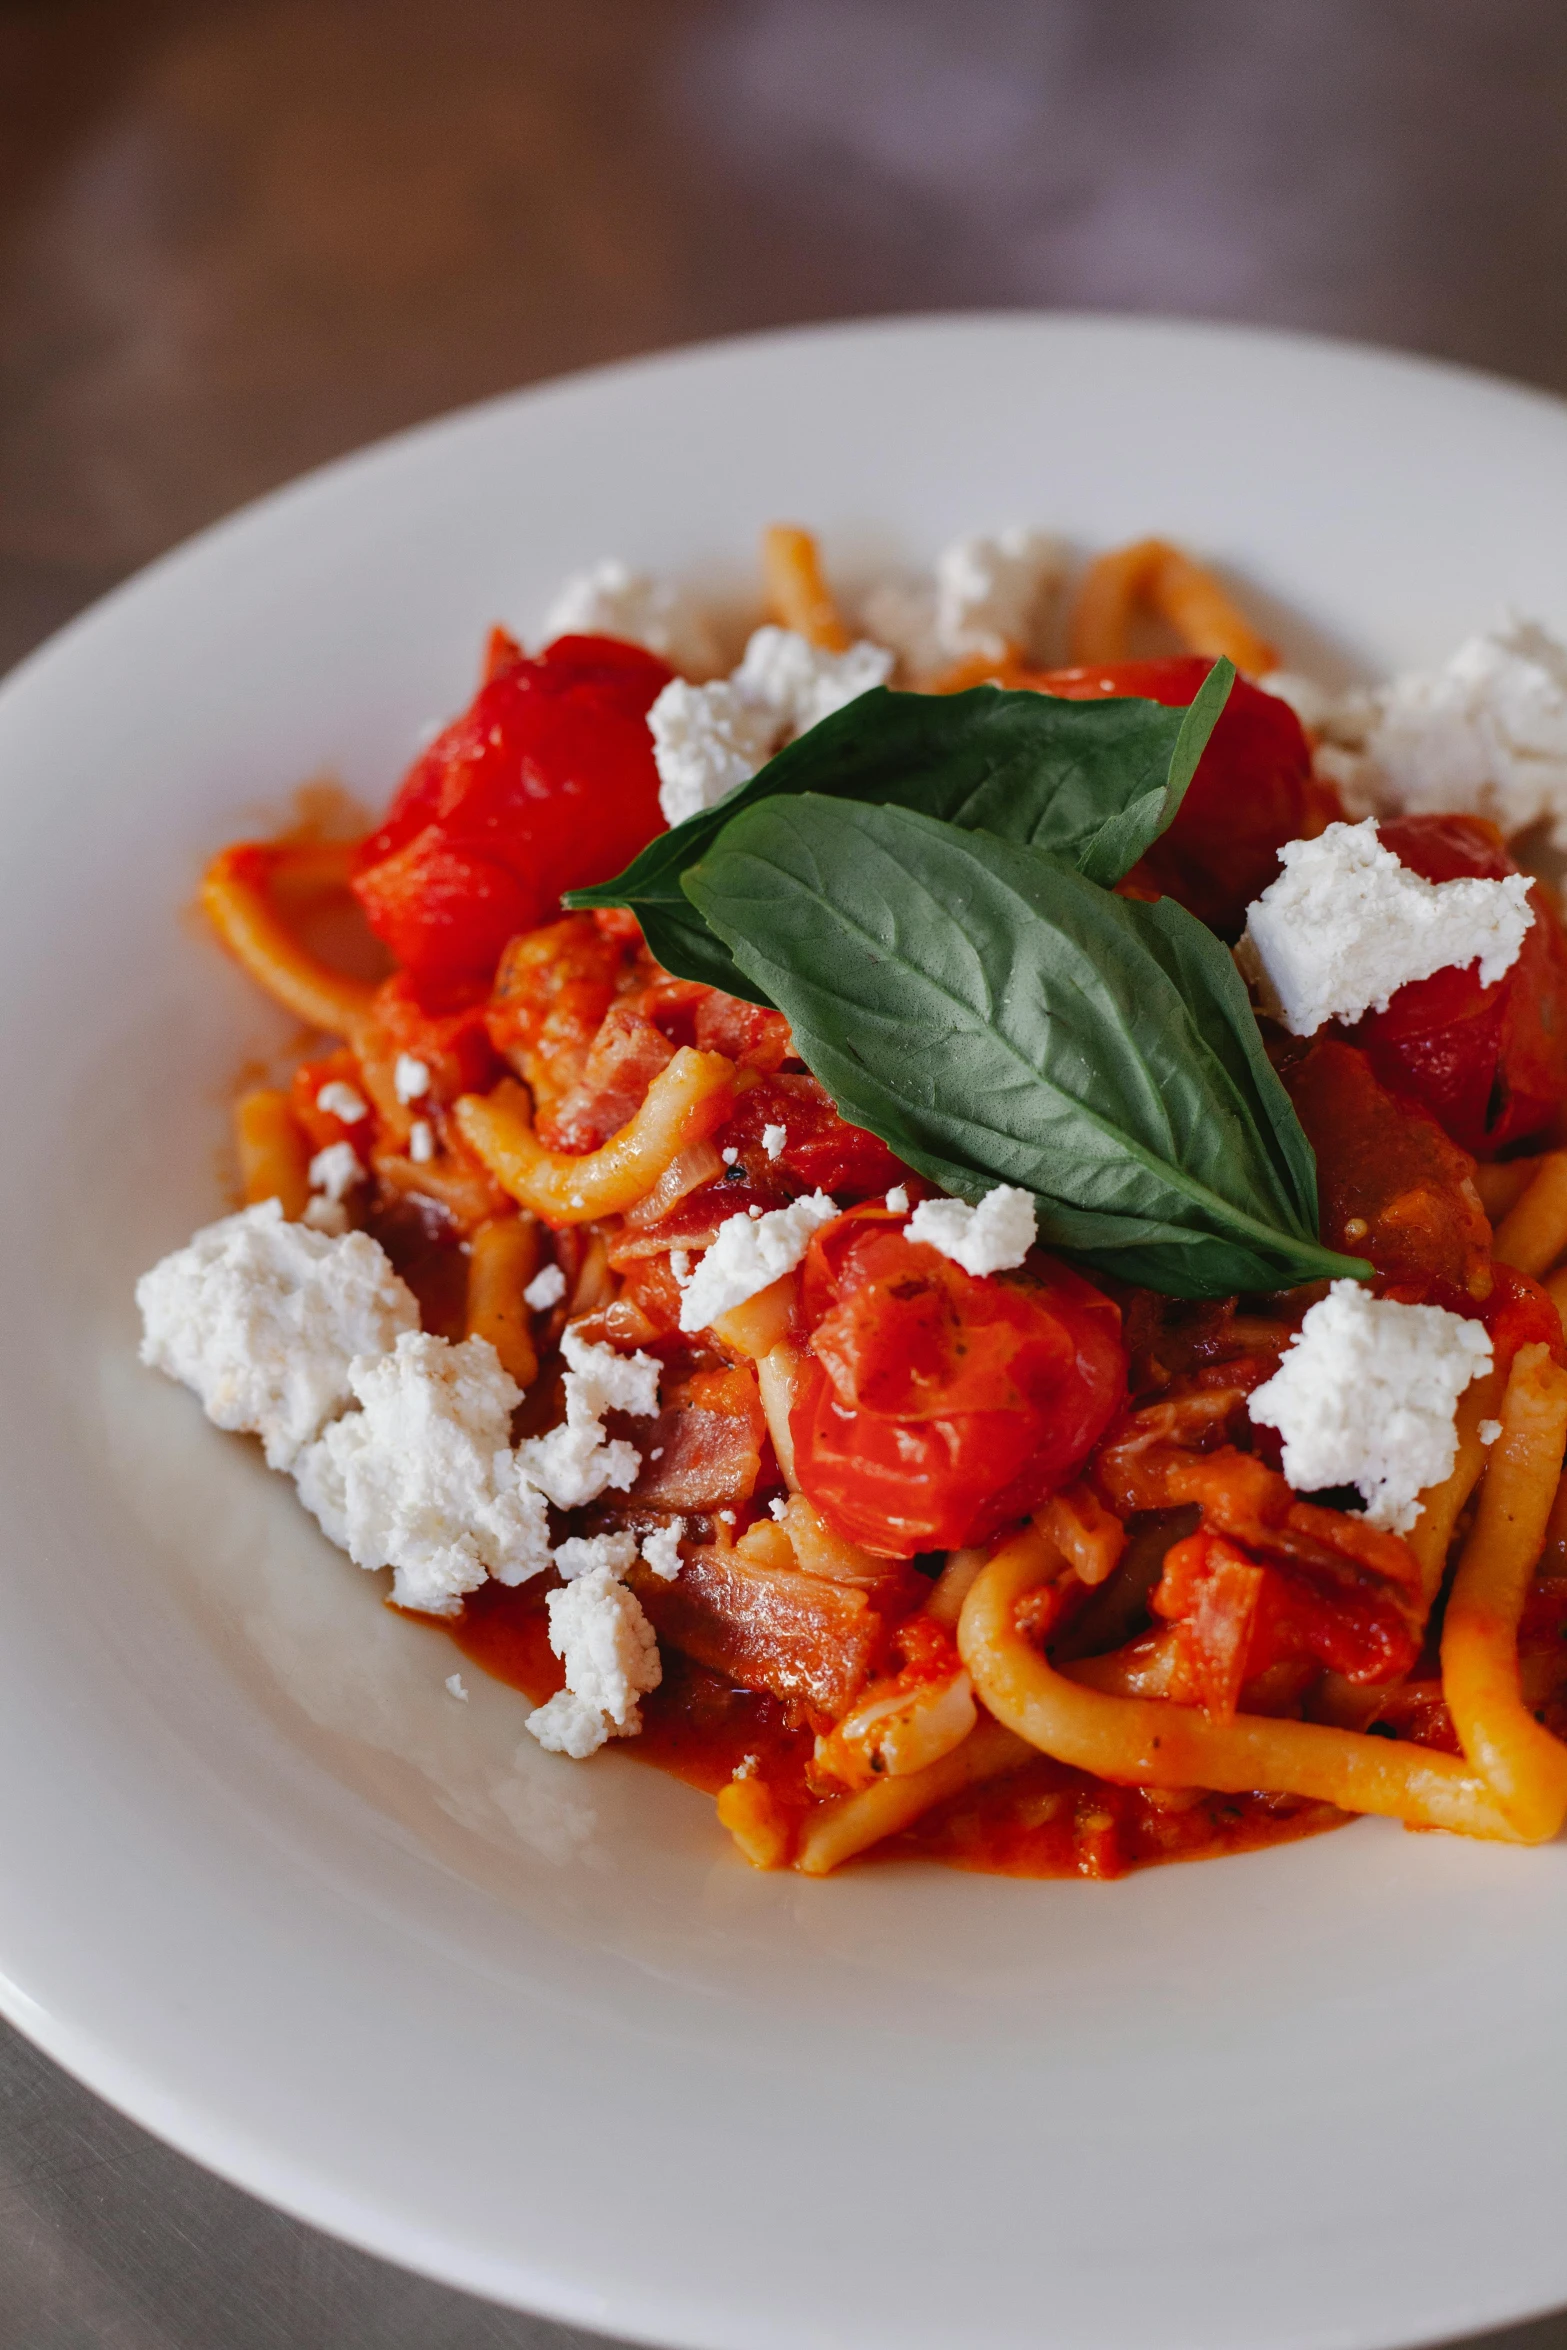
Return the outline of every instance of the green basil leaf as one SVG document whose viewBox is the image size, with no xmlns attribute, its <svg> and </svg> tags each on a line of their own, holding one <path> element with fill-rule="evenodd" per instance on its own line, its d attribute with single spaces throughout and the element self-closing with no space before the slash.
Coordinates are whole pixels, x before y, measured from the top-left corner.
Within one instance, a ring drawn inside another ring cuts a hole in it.
<svg viewBox="0 0 1567 2350">
<path fill-rule="evenodd" d="M 665 969 L 761 1001 L 682 893 L 681 879 L 739 812 L 778 797 L 810 793 L 852 802 L 898 806 L 1069 858 L 1094 881 L 1110 886 L 1123 875 L 1172 821 L 1234 681 L 1233 665 L 1220 659 L 1187 710 L 1132 697 L 1081 701 L 984 685 L 950 697 L 872 690 L 809 730 L 718 803 L 657 838 L 615 880 L 565 895 L 570 908 L 629 906 L 638 916 L 651 949 Z"/>
<path fill-rule="evenodd" d="M 1262 1048 L 1245 990 L 1222 943 L 1172 901 L 1145 904 L 1114 897 L 1060 858 L 915 813 L 808 797 L 768 801 L 734 816 L 684 886 L 748 979 L 790 1018 L 796 1048 L 850 1120 L 871 1130 L 944 1189 L 972 1199 L 1002 1181 L 1036 1194 L 1041 1237 L 1105 1272 L 1180 1296 L 1216 1296 L 1370 1271 L 1319 1244 L 1314 1157 Z"/>
</svg>

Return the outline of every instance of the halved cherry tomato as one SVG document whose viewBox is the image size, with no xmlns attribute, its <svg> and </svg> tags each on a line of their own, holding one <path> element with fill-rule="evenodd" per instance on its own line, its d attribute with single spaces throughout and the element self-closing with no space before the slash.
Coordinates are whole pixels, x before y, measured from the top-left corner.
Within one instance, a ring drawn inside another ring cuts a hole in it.
<svg viewBox="0 0 1567 2350">
<path fill-rule="evenodd" d="M 781 1176 L 794 1188 L 819 1189 L 852 1204 L 884 1194 L 896 1184 L 919 1186 L 919 1180 L 879 1137 L 844 1120 L 824 1088 L 809 1072 L 779 1072 L 765 1076 L 739 1098 L 734 1114 L 714 1139 L 720 1148 L 735 1147 L 745 1165 L 759 1176 Z M 771 1130 L 774 1149 L 768 1150 L 762 1138 Z"/>
<path fill-rule="evenodd" d="M 838 1218 L 816 1235 L 803 1268 L 800 1303 L 813 1357 L 790 1421 L 801 1488 L 834 1528 L 876 1555 L 896 1558 L 976 1542 L 1034 1508 L 1073 1477 L 1126 1396 L 1126 1365 L 1118 1309 L 1087 1281 L 1039 1251 L 1017 1272 L 978 1280 L 928 1246 L 907 1240 L 903 1218 L 869 1204 Z"/>
<path fill-rule="evenodd" d="M 1278 850 L 1340 812 L 1313 779 L 1309 745 L 1294 711 L 1281 699 L 1237 677 L 1174 822 L 1127 877 L 1128 884 L 1169 895 L 1226 938 L 1238 936 L 1248 906 L 1278 874 Z M 1172 707 L 1190 705 L 1213 664 L 1203 657 L 1180 657 L 1048 671 L 1030 678 L 1040 690 L 1074 700 L 1134 695 Z"/>
<path fill-rule="evenodd" d="M 1384 1012 L 1368 1014 L 1353 1034 L 1387 1087 L 1424 1104 L 1452 1139 L 1477 1156 L 1488 1157 L 1551 1126 L 1567 1097 L 1567 938 L 1539 883 L 1529 893 L 1535 919 L 1510 970 L 1488 987 L 1480 986 L 1477 964 L 1443 970 L 1398 990 Z M 1496 880 L 1519 870 L 1492 823 L 1468 815 L 1415 815 L 1381 823 L 1380 839 L 1410 869 L 1437 883 L 1467 876 Z"/>
<path fill-rule="evenodd" d="M 532 660 L 501 636 L 492 642 L 488 675 L 466 713 L 445 730 L 411 767 L 382 826 L 361 847 L 353 885 L 372 927 L 425 991 L 488 981 L 507 939 L 555 915 L 563 890 L 604 880 L 631 859 L 663 827 L 647 711 L 673 672 L 641 647 L 610 638 L 564 636 Z"/>
</svg>

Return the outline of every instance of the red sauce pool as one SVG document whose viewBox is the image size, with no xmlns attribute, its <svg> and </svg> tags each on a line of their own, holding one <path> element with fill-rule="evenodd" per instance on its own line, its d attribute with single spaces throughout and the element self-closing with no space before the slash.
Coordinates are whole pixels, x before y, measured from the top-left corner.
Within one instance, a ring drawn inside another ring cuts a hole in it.
<svg viewBox="0 0 1567 2350">
<path fill-rule="evenodd" d="M 1209 1795 L 1160 1801 L 1141 1790 L 1115 1787 L 1042 1756 L 1016 1772 L 947 1800 L 906 1831 L 874 1848 L 864 1859 L 921 1858 L 979 1872 L 1034 1877 L 1116 1877 L 1140 1867 L 1247 1851 L 1312 1835 L 1345 1824 L 1349 1816 L 1329 1806 L 1286 1797 Z M 715 1794 L 746 1756 L 792 1808 L 808 1800 L 803 1775 L 815 1741 L 808 1730 L 790 1727 L 781 1701 L 740 1687 L 667 1648 L 662 1685 L 642 1702 L 643 1733 L 618 1750 Z M 562 1668 L 548 1646 L 544 1591 L 536 1583 L 513 1591 L 489 1582 L 468 1598 L 462 1618 L 444 1627 L 471 1663 L 540 1703 L 562 1686 Z"/>
</svg>

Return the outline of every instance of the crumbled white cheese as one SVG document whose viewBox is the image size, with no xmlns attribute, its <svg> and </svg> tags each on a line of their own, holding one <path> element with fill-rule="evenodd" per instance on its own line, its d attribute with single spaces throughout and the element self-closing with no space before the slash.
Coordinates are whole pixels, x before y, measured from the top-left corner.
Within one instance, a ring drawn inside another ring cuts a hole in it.
<svg viewBox="0 0 1567 2350">
<path fill-rule="evenodd" d="M 639 1697 L 659 1687 L 662 1671 L 655 1633 L 635 1596 L 607 1567 L 596 1567 L 547 1597 L 550 1646 L 565 1664 L 566 1689 L 529 1717 L 528 1730 L 544 1747 L 581 1759 L 613 1735 L 637 1735 L 641 1728 Z"/>
<path fill-rule="evenodd" d="M 1357 824 L 1331 823 L 1317 839 L 1290 842 L 1281 852 L 1284 870 L 1252 905 L 1236 959 L 1271 1011 L 1294 1035 L 1309 1035 L 1331 1018 L 1354 1024 L 1371 1009 L 1384 1010 L 1397 989 L 1446 967 L 1479 960 L 1479 982 L 1488 986 L 1514 964 L 1533 919 L 1527 875 L 1515 874 L 1496 880 L 1467 877 L 1434 884 L 1407 868 L 1380 842 L 1374 818 Z"/>
<path fill-rule="evenodd" d="M 428 1092 L 431 1082 L 431 1071 L 423 1060 L 406 1052 L 399 1054 L 394 1067 L 394 1087 L 399 1103 L 408 1104 L 423 1097 Z"/>
<path fill-rule="evenodd" d="M 800 735 L 871 689 L 886 683 L 893 666 L 893 655 L 885 648 L 862 639 L 840 653 L 825 652 L 798 633 L 768 624 L 754 632 L 731 682 L 742 698 L 772 711 L 785 735 Z"/>
<path fill-rule="evenodd" d="M 698 686 L 676 678 L 656 698 L 648 715 L 660 785 L 660 808 L 671 827 L 713 805 L 756 773 L 778 746 L 780 726 L 777 714 L 768 704 L 750 699 L 727 679 Z"/>
<path fill-rule="evenodd" d="M 889 1190 L 885 1197 L 885 1206 L 892 1212 L 896 1214 L 908 1213 L 910 1203 L 907 1188 L 899 1184 Z"/>
<path fill-rule="evenodd" d="M 602 1569 L 617 1577 L 624 1576 L 637 1558 L 637 1537 L 628 1531 L 568 1538 L 555 1546 L 554 1563 L 563 1581 L 572 1581 L 586 1574 Z"/>
<path fill-rule="evenodd" d="M 321 1194 L 328 1202 L 339 1203 L 352 1188 L 363 1179 L 365 1168 L 353 1146 L 345 1140 L 326 1147 L 314 1155 L 309 1164 L 309 1180 L 312 1190 Z"/>
<path fill-rule="evenodd" d="M 457 1344 L 416 1331 L 401 1335 L 392 1354 L 354 1361 L 349 1382 L 362 1408 L 333 1422 L 295 1464 L 300 1496 L 329 1536 L 362 1567 L 395 1569 L 392 1597 L 401 1606 L 433 1614 L 455 1614 L 463 1596 L 489 1577 L 514 1586 L 550 1563 L 544 1498 L 518 1481 L 510 1445 L 510 1415 L 522 1396 L 486 1340 L 475 1338 Z"/>
<path fill-rule="evenodd" d="M 757 1294 L 801 1262 L 814 1232 L 840 1212 L 835 1201 L 820 1191 L 756 1218 L 738 1211 L 722 1224 L 681 1293 L 680 1329 L 690 1334 L 709 1327 L 715 1318 Z"/>
<path fill-rule="evenodd" d="M 1477 1432 L 1479 1440 L 1483 1445 L 1489 1447 L 1499 1439 L 1502 1433 L 1502 1421 L 1495 1419 L 1486 1419 L 1479 1422 Z"/>
<path fill-rule="evenodd" d="M 350 1363 L 389 1351 L 401 1333 L 418 1328 L 418 1305 L 378 1244 L 362 1233 L 331 1239 L 285 1219 L 275 1198 L 198 1231 L 187 1246 L 165 1258 L 139 1281 L 135 1295 L 145 1323 L 140 1359 L 192 1388 L 217 1426 L 260 1435 L 271 1467 L 288 1470 L 298 1454 L 350 1400 Z"/>
<path fill-rule="evenodd" d="M 781 1154 L 787 1142 L 787 1131 L 781 1124 L 769 1124 L 764 1127 L 761 1137 L 763 1148 L 769 1160 L 776 1160 Z"/>
<path fill-rule="evenodd" d="M 654 1574 L 664 1581 L 674 1581 L 680 1574 L 683 1562 L 679 1546 L 685 1532 L 685 1519 L 678 1517 L 650 1532 L 643 1538 L 640 1556 Z"/>
<path fill-rule="evenodd" d="M 769 1501 L 769 1513 L 775 1521 L 782 1522 L 786 1519 L 788 1511 L 788 1499 L 783 1496 L 776 1495 Z"/>
<path fill-rule="evenodd" d="M 732 1145 L 723 1149 L 720 1153 L 721 1162 L 727 1166 L 732 1166 L 737 1162 L 739 1155 L 737 1148 Z"/>
<path fill-rule="evenodd" d="M 686 591 L 667 581 L 631 569 L 622 560 L 608 558 L 569 579 L 560 590 L 543 623 L 546 641 L 570 634 L 604 634 L 639 643 L 690 677 L 709 677 L 719 666 L 718 648 L 707 615 Z"/>
<path fill-rule="evenodd" d="M 425 1164 L 431 1161 L 435 1154 L 435 1141 L 433 1129 L 429 1121 L 421 1119 L 413 1122 L 410 1130 L 408 1152 L 410 1160 L 416 1164 Z"/>
<path fill-rule="evenodd" d="M 1020 1266 L 1037 1238 L 1037 1214 L 1033 1195 L 1014 1186 L 998 1185 L 975 1206 L 956 1199 L 927 1199 L 916 1207 L 906 1229 L 908 1239 L 931 1245 L 977 1278 Z"/>
<path fill-rule="evenodd" d="M 669 1253 L 669 1263 L 672 1276 L 679 1288 L 683 1289 L 688 1283 L 691 1277 L 691 1252 L 683 1249 L 672 1249 Z"/>
<path fill-rule="evenodd" d="M 468 1702 L 469 1694 L 459 1674 L 455 1672 L 446 1678 L 444 1685 L 447 1692 L 456 1700 L 464 1703 Z"/>
<path fill-rule="evenodd" d="M 353 1086 L 342 1080 L 331 1080 L 319 1089 L 316 1096 L 316 1107 L 324 1113 L 335 1116 L 347 1124 L 359 1123 L 368 1115 L 368 1106 L 361 1094 Z"/>
<path fill-rule="evenodd" d="M 655 1358 L 640 1352 L 625 1357 L 608 1346 L 585 1341 L 575 1329 L 568 1327 L 561 1342 L 568 1368 L 564 1381 L 566 1420 L 542 1436 L 525 1441 L 518 1449 L 519 1475 L 561 1509 L 577 1508 L 596 1498 L 608 1487 L 626 1491 L 635 1480 L 641 1464 L 637 1449 L 624 1439 L 607 1439 L 602 1424 L 603 1413 L 613 1408 L 641 1418 L 656 1413 L 660 1365 Z"/>
<path fill-rule="evenodd" d="M 1066 571 L 1066 550 L 1061 542 L 1035 530 L 1014 525 L 993 536 L 975 536 L 959 540 L 944 551 L 936 568 L 936 629 L 944 650 L 954 659 L 970 652 L 998 662 L 1010 651 L 1026 656 L 1037 649 Z"/>
<path fill-rule="evenodd" d="M 1377 1298 L 1355 1281 L 1341 1279 L 1308 1313 L 1273 1378 L 1252 1393 L 1247 1407 L 1253 1421 L 1277 1429 L 1283 1438 L 1283 1473 L 1297 1492 L 1352 1485 L 1363 1495 L 1370 1524 L 1402 1534 L 1413 1526 L 1420 1512 L 1419 1495 L 1448 1476 L 1456 1458 L 1455 1412 L 1459 1396 L 1493 1362 L 1492 1342 L 1481 1324 L 1439 1308 Z"/>
<path fill-rule="evenodd" d="M 1357 807 L 1404 812 L 1475 812 L 1492 819 L 1509 838 L 1544 820 L 1556 848 L 1567 848 L 1567 647 L 1538 623 L 1510 614 L 1501 624 L 1464 642 L 1442 670 L 1403 674 L 1372 695 L 1360 694 L 1320 720 L 1330 742 L 1318 762 Z"/>
<path fill-rule="evenodd" d="M 556 1261 L 543 1266 L 523 1290 L 524 1303 L 533 1311 L 543 1311 L 555 1306 L 565 1294 L 567 1285 L 564 1271 Z"/>
<path fill-rule="evenodd" d="M 732 1780 L 743 1782 L 756 1776 L 760 1769 L 760 1756 L 753 1752 L 748 1752 L 741 1759 L 732 1772 Z"/>
<path fill-rule="evenodd" d="M 952 658 L 938 633 L 936 587 L 932 577 L 892 578 L 878 583 L 863 600 L 861 615 L 866 635 L 894 651 L 901 669 L 911 680 L 923 679 L 949 665 Z"/>
<path fill-rule="evenodd" d="M 316 1194 L 309 1199 L 300 1220 L 313 1231 L 331 1237 L 346 1235 L 350 1228 L 350 1220 L 346 1206 L 340 1201 Z"/>
</svg>

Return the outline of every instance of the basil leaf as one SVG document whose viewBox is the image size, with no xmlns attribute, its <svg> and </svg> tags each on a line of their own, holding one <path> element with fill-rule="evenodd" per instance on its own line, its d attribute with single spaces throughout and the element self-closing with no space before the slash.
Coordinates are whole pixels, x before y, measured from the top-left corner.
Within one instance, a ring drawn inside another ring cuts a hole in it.
<svg viewBox="0 0 1567 2350">
<path fill-rule="evenodd" d="M 735 815 L 684 885 L 750 981 L 790 1018 L 796 1048 L 849 1119 L 872 1130 L 934 1182 L 972 1200 L 1000 1181 L 1035 1193 L 1041 1238 L 1107 1273 L 1181 1296 L 1218 1296 L 1370 1270 L 1319 1244 L 1314 1157 L 1262 1048 L 1245 990 L 1224 946 L 1173 901 L 1145 904 L 1113 897 L 1062 859 L 914 813 L 808 797 L 768 802 Z"/>
<path fill-rule="evenodd" d="M 952 697 L 872 690 L 810 729 L 711 809 L 700 812 L 651 843 L 619 877 L 596 887 L 567 893 L 563 902 L 574 909 L 625 905 L 637 913 L 650 948 L 667 970 L 761 1001 L 681 892 L 682 877 L 740 811 L 781 796 L 813 793 L 839 800 L 898 806 L 1065 856 L 1106 887 L 1122 877 L 1172 821 L 1234 681 L 1233 665 L 1220 659 L 1187 710 L 1132 697 L 1071 701 L 1041 693 L 982 686 Z"/>
</svg>

